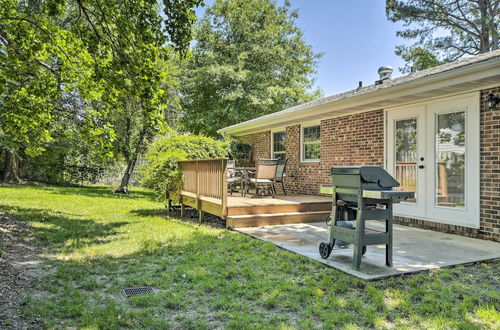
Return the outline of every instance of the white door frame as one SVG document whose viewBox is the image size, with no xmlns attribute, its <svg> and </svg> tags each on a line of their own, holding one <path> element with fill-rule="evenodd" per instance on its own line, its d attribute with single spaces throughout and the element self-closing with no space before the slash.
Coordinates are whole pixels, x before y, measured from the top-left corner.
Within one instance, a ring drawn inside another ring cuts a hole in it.
<svg viewBox="0 0 500 330">
<path fill-rule="evenodd" d="M 415 203 L 405 202 L 394 205 L 394 212 L 400 215 L 426 217 L 426 200 L 425 196 L 426 186 L 426 167 L 419 169 L 418 166 L 423 164 L 420 160 L 421 157 L 426 157 L 426 134 L 424 134 L 426 125 L 426 107 L 423 105 L 419 105 L 387 112 L 386 117 L 386 133 L 387 137 L 386 142 L 387 146 L 386 151 L 386 170 L 394 177 L 396 177 L 395 165 L 395 150 L 394 146 L 395 140 L 395 122 L 401 120 L 417 118 L 417 158 L 416 181 L 417 198 Z"/>
<path fill-rule="evenodd" d="M 453 97 L 424 102 L 411 106 L 386 109 L 384 154 L 385 158 L 385 166 L 389 173 L 394 174 L 393 166 L 394 160 L 394 136 L 389 136 L 392 130 L 390 126 L 398 119 L 410 118 L 418 114 L 418 127 L 422 127 L 424 134 L 419 134 L 419 145 L 424 142 L 425 160 L 420 165 L 424 165 L 424 169 L 418 169 L 417 185 L 417 191 L 420 191 L 420 202 L 417 197 L 417 205 L 409 203 L 403 203 L 395 206 L 394 211 L 395 215 L 472 228 L 479 228 L 480 222 L 479 208 L 480 204 L 480 114 L 479 106 L 480 102 L 480 92 L 474 92 Z M 437 114 L 454 112 L 465 110 L 466 141 L 465 178 L 465 208 L 461 209 L 436 205 L 435 194 L 436 173 L 435 168 L 435 119 Z"/>
</svg>

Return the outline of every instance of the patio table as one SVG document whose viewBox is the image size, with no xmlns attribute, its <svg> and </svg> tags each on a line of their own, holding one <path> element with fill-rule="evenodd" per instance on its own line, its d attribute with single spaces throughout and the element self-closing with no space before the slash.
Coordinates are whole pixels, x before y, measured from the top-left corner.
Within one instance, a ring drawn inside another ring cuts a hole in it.
<svg viewBox="0 0 500 330">
<path fill-rule="evenodd" d="M 257 167 L 228 167 L 229 170 L 233 170 L 236 172 L 240 172 L 241 174 L 241 195 L 244 197 L 249 180 L 249 178 L 251 173 L 256 171 Z"/>
</svg>

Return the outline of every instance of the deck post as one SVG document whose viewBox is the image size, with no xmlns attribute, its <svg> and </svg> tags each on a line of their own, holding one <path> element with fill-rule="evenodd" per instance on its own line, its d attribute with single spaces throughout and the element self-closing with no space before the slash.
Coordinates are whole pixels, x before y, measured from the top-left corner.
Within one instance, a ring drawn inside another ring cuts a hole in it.
<svg viewBox="0 0 500 330">
<path fill-rule="evenodd" d="M 222 167 L 221 176 L 221 207 L 222 209 L 221 214 L 222 214 L 221 218 L 226 221 L 226 227 L 227 225 L 227 191 L 227 160 L 225 159 L 221 159 L 221 169 Z"/>
<path fill-rule="evenodd" d="M 196 161 L 196 208 L 199 212 L 199 221 L 201 222 L 203 218 L 202 211 L 201 195 L 200 190 L 200 184 L 201 186 L 200 177 L 200 166 L 199 161 Z"/>
<path fill-rule="evenodd" d="M 167 214 L 170 213 L 172 206 L 172 200 L 170 198 L 169 192 L 170 191 L 166 190 L 166 202 Z"/>
<path fill-rule="evenodd" d="M 200 223 L 202 223 L 204 218 L 204 211 L 200 209 L 199 208 L 198 215 L 198 219 Z"/>
<path fill-rule="evenodd" d="M 185 203 L 184 205 L 181 201 L 180 215 L 182 219 L 185 215 Z"/>
</svg>

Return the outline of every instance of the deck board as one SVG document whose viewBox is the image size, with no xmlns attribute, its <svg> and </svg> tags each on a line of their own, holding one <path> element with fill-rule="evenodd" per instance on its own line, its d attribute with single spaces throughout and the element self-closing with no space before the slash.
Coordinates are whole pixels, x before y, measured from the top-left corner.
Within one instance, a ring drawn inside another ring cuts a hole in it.
<svg viewBox="0 0 500 330">
<path fill-rule="evenodd" d="M 322 196 L 310 195 L 301 195 L 288 195 L 287 196 L 279 195 L 274 198 L 269 197 L 257 198 L 253 198 L 249 196 L 244 197 L 235 195 L 231 196 L 228 196 L 228 207 L 237 207 L 260 206 L 283 205 L 307 204 L 309 203 L 322 203 L 327 202 L 331 203 L 331 198 Z"/>
</svg>

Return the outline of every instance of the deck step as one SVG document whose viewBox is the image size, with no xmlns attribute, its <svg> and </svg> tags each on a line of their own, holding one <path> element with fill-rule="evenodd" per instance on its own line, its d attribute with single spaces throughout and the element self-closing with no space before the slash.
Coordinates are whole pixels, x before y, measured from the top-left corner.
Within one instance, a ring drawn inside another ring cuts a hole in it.
<svg viewBox="0 0 500 330">
<path fill-rule="evenodd" d="M 326 202 L 311 202 L 305 203 L 283 204 L 256 205 L 242 206 L 229 206 L 228 211 L 229 216 L 247 215 L 266 214 L 271 214 L 301 212 L 328 211 L 330 211 L 332 207 L 331 201 Z"/>
<path fill-rule="evenodd" d="M 252 227 L 271 225 L 288 224 L 293 223 L 314 222 L 325 221 L 331 211 L 310 211 L 308 212 L 294 212 L 276 213 L 260 214 L 238 215 L 227 216 L 226 225 L 231 228 Z"/>
</svg>

